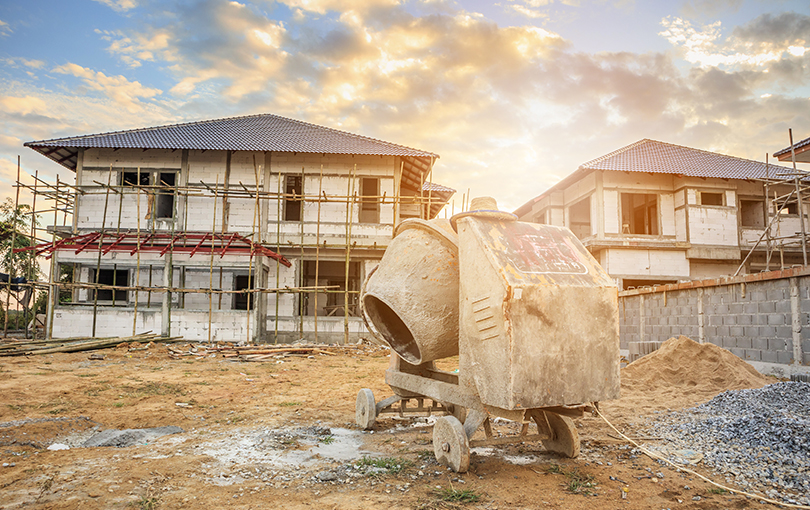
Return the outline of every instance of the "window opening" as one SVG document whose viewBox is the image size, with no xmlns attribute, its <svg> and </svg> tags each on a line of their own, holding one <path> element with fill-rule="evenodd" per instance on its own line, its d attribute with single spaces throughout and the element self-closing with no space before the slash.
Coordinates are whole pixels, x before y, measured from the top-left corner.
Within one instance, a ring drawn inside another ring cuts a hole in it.
<svg viewBox="0 0 810 510">
<path fill-rule="evenodd" d="M 169 188 L 174 188 L 176 184 L 176 174 L 173 172 L 161 172 L 159 175 L 159 181 L 158 185 L 163 188 L 158 193 L 157 197 L 156 218 L 161 219 L 169 219 L 174 217 L 174 191 Z"/>
<path fill-rule="evenodd" d="M 286 196 L 284 200 L 284 221 L 302 221 L 302 211 L 303 201 L 301 197 L 302 193 L 302 180 L 301 176 L 286 175 L 285 190 Z"/>
<path fill-rule="evenodd" d="M 237 310 L 253 310 L 253 293 L 246 292 L 244 293 L 234 294 L 234 301 L 233 308 Z M 234 290 L 240 291 L 253 289 L 253 278 L 247 275 L 235 275 L 234 282 Z"/>
<path fill-rule="evenodd" d="M 707 206 L 723 206 L 723 197 L 724 193 L 704 192 L 700 192 L 700 205 Z"/>
<path fill-rule="evenodd" d="M 140 176 L 137 171 L 133 172 L 123 172 L 122 181 L 124 185 L 135 186 L 135 185 L 148 186 L 150 183 L 150 174 L 148 171 L 144 172 L 145 171 L 140 172 Z M 141 181 L 139 183 L 139 176 Z"/>
<path fill-rule="evenodd" d="M 119 287 L 126 287 L 129 279 L 129 270 L 105 269 L 100 269 L 98 273 L 98 284 Z M 127 291 L 124 289 L 94 289 L 90 299 L 101 301 L 119 302 L 126 303 L 127 299 Z M 95 283 L 95 269 L 91 270 L 91 282 Z"/>
<path fill-rule="evenodd" d="M 764 205 L 764 201 L 760 200 L 741 200 L 740 205 L 741 225 L 745 227 L 765 228 Z"/>
<path fill-rule="evenodd" d="M 798 203 L 795 199 L 790 202 L 784 207 L 782 209 L 780 214 L 785 215 L 798 215 Z M 782 204 L 775 204 L 775 208 L 777 211 Z"/>
<path fill-rule="evenodd" d="M 359 221 L 362 223 L 379 223 L 380 219 L 379 192 L 379 184 L 380 180 L 377 178 L 371 178 L 365 177 L 361 179 L 361 205 L 359 213 Z"/>
<path fill-rule="evenodd" d="M 622 234 L 650 235 L 658 235 L 658 218 L 657 195 L 653 194 L 622 193 Z"/>
<path fill-rule="evenodd" d="M 344 316 L 345 292 L 348 286 L 349 295 L 348 311 L 350 316 L 358 316 L 358 299 L 357 292 L 360 288 L 360 262 L 349 262 L 349 276 L 348 285 L 346 279 L 346 267 L 344 262 L 326 261 L 319 261 L 318 280 L 315 280 L 316 266 L 315 261 L 304 261 L 303 265 L 305 286 L 335 286 L 327 291 L 302 293 L 301 314 L 309 316 L 314 315 L 317 307 L 319 317 L 331 316 L 340 317 Z"/>
<path fill-rule="evenodd" d="M 582 239 L 591 235 L 591 201 L 590 196 L 569 207 L 569 227 L 572 232 L 577 238 Z"/>
</svg>

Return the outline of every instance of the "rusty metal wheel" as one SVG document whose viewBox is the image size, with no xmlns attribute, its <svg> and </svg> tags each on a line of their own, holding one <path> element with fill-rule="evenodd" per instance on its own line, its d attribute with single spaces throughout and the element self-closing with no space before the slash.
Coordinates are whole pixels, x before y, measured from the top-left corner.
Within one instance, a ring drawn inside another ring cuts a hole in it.
<svg viewBox="0 0 810 510">
<path fill-rule="evenodd" d="M 433 433 L 433 442 L 434 454 L 438 462 L 451 468 L 453 471 L 461 473 L 468 472 L 470 461 L 470 448 L 468 438 L 460 421 L 453 416 L 445 416 L 438 419 L 434 426 Z"/>
<path fill-rule="evenodd" d="M 364 388 L 359 391 L 356 400 L 356 422 L 362 429 L 367 430 L 372 428 L 376 419 L 376 403 L 375 398 L 371 389 Z"/>
<path fill-rule="evenodd" d="M 571 418 L 550 412 L 544 412 L 546 418 L 551 432 L 551 438 L 546 440 L 542 440 L 543 446 L 548 450 L 562 455 L 569 458 L 575 458 L 579 455 L 580 447 L 580 442 L 577 429 L 574 422 Z"/>
</svg>

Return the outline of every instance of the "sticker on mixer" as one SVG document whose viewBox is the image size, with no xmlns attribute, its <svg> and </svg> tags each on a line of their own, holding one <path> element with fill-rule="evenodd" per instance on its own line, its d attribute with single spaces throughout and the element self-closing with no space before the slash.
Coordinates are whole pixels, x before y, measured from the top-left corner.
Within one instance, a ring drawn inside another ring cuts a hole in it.
<svg viewBox="0 0 810 510">
<path fill-rule="evenodd" d="M 516 269 L 524 273 L 537 274 L 588 274 L 588 269 L 580 261 L 580 255 L 556 229 L 535 230 L 534 228 L 528 228 L 505 237 L 509 249 L 506 255 Z"/>
</svg>

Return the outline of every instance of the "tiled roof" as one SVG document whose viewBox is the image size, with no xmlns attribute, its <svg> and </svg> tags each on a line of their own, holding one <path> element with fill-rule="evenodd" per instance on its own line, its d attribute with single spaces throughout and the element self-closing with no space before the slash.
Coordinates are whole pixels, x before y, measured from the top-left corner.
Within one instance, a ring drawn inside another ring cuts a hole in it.
<svg viewBox="0 0 810 510">
<path fill-rule="evenodd" d="M 583 174 L 593 170 L 670 174 L 706 178 L 754 179 L 770 177 L 777 178 L 793 173 L 793 169 L 770 164 L 766 175 L 766 163 L 648 139 L 643 139 L 632 144 L 580 165 L 577 170 L 541 194 L 520 207 L 515 212 L 519 217 L 531 209 L 532 205 L 554 191 L 558 190 L 583 177 Z"/>
<path fill-rule="evenodd" d="M 428 182 L 424 182 L 422 187 L 424 191 L 431 191 L 444 193 L 448 193 L 452 194 L 456 192 L 456 190 L 436 183 Z"/>
<path fill-rule="evenodd" d="M 580 165 L 580 169 L 671 174 L 694 177 L 713 178 L 748 179 L 766 178 L 766 164 L 762 162 L 646 139 L 644 139 Z M 792 169 L 771 164 L 768 169 L 770 177 L 776 177 L 781 173 L 792 173 Z"/>
<path fill-rule="evenodd" d="M 272 151 L 335 154 L 405 156 L 428 158 L 438 158 L 437 154 L 271 114 L 260 114 L 154 127 L 30 142 L 23 144 L 72 169 L 76 167 L 76 154 L 80 148 L 188 149 L 212 150 Z"/>
<path fill-rule="evenodd" d="M 810 145 L 810 137 L 795 143 L 793 147 L 796 152 L 805 147 Z M 778 151 L 773 154 L 773 156 L 781 159 L 780 156 L 790 154 L 791 150 L 790 146 L 785 148 Z"/>
</svg>

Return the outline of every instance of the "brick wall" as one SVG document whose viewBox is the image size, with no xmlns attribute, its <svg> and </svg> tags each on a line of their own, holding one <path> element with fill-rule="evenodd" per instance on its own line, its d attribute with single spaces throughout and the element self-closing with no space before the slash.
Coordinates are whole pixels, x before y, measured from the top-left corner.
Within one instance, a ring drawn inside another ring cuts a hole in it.
<svg viewBox="0 0 810 510">
<path fill-rule="evenodd" d="M 619 299 L 621 349 L 629 349 L 629 342 L 650 341 L 663 341 L 683 334 L 701 343 L 709 342 L 724 348 L 762 370 L 783 375 L 798 371 L 803 373 L 810 364 L 810 268 L 804 267 L 753 275 L 696 281 L 620 292 Z"/>
</svg>

